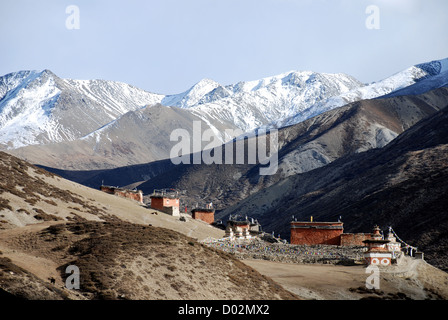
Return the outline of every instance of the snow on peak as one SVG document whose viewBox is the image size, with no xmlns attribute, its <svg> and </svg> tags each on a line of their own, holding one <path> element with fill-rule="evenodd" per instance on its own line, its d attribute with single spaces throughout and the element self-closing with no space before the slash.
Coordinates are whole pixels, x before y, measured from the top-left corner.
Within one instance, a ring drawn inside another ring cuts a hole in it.
<svg viewBox="0 0 448 320">
<path fill-rule="evenodd" d="M 416 95 L 421 94 L 434 89 L 448 86 L 448 58 L 441 60 L 437 60 L 417 65 L 406 70 L 414 70 L 414 77 L 412 78 L 410 77 L 409 85 L 393 91 L 384 97 L 389 97 L 405 95 Z"/>
<path fill-rule="evenodd" d="M 124 83 L 100 80 L 81 80 L 61 79 L 49 70 L 41 71 L 21 71 L 0 77 L 0 149 L 12 149 L 28 145 L 66 141 L 74 140 L 90 132 L 115 119 L 126 112 L 146 105 L 160 102 L 162 96 L 144 91 Z"/>
<path fill-rule="evenodd" d="M 188 108 L 198 104 L 201 99 L 209 93 L 215 89 L 221 86 L 218 82 L 210 79 L 202 79 L 188 90 L 182 93 L 173 95 L 169 95 L 162 99 L 161 104 L 168 106 L 174 106 L 184 108 Z"/>
<path fill-rule="evenodd" d="M 361 88 L 353 90 L 342 95 L 341 97 L 345 103 L 348 103 L 364 99 L 372 99 L 384 96 L 391 96 L 393 92 L 398 92 L 403 89 L 411 86 L 426 79 L 432 79 L 448 69 L 448 59 L 444 59 L 442 60 L 437 60 L 412 66 L 406 69 L 396 73 L 380 81 L 371 83 Z"/>
<path fill-rule="evenodd" d="M 37 71 L 20 71 L 0 77 L 0 148 L 9 149 L 27 145 L 73 140 L 85 136 L 111 122 L 127 112 L 136 110 L 142 106 L 160 103 L 166 106 L 186 108 L 209 124 L 216 124 L 216 132 L 227 126 L 240 129 L 247 132 L 263 126 L 268 127 L 281 127 L 297 123 L 321 113 L 361 99 L 372 99 L 396 92 L 404 88 L 416 90 L 408 87 L 418 84 L 420 91 L 447 84 L 448 58 L 413 66 L 380 81 L 366 85 L 346 74 L 340 73 L 334 74 L 294 70 L 256 80 L 240 82 L 224 86 L 211 79 L 203 79 L 184 92 L 172 95 L 164 95 L 147 92 L 124 83 L 101 80 L 76 80 L 59 78 L 49 70 Z"/>
<path fill-rule="evenodd" d="M 39 76 L 40 72 L 33 70 L 32 71 L 28 70 L 23 70 L 25 71 L 20 71 L 7 74 L 1 77 L 0 78 L 0 100 L 7 100 L 12 93 L 16 90 L 20 90 L 20 88 L 24 88 L 31 82 Z M 9 97 L 5 97 L 8 93 Z"/>
<path fill-rule="evenodd" d="M 0 142 L 14 148 L 36 143 L 35 137 L 42 131 L 47 131 L 53 125 L 50 125 L 50 115 L 56 101 L 61 91 L 55 85 L 55 78 L 45 71 L 40 72 L 32 71 L 22 71 L 9 78 L 5 93 L 3 98 L 0 102 Z M 50 137 L 54 132 L 49 132 Z"/>
<path fill-rule="evenodd" d="M 442 73 L 448 71 L 448 58 L 443 59 L 438 61 L 441 63 L 441 70 L 440 72 Z"/>
<path fill-rule="evenodd" d="M 236 93 L 246 93 L 263 89 L 268 87 L 281 86 L 294 85 L 297 79 L 302 79 L 307 78 L 313 72 L 303 71 L 290 71 L 278 75 L 266 77 L 256 80 L 245 81 L 241 81 L 234 85 L 228 86 Z"/>
<path fill-rule="evenodd" d="M 424 71 L 430 76 L 434 76 L 444 72 L 448 70 L 448 58 L 447 58 L 440 60 L 436 60 L 425 63 L 422 63 L 415 66 L 416 67 Z"/>
<path fill-rule="evenodd" d="M 189 105 L 193 105 L 197 103 L 202 97 L 209 93 L 213 90 L 220 86 L 221 85 L 217 82 L 213 80 L 209 79 L 203 79 L 197 83 L 188 91 L 189 101 Z"/>
<path fill-rule="evenodd" d="M 234 85 L 216 88 L 203 99 L 201 103 L 191 108 L 192 112 L 208 123 L 230 123 L 242 130 L 247 132 L 263 126 L 276 127 L 283 120 L 305 111 L 311 106 L 364 85 L 354 78 L 343 74 L 324 74 L 307 71 L 290 71 L 278 75 L 251 81 L 241 81 Z"/>
</svg>

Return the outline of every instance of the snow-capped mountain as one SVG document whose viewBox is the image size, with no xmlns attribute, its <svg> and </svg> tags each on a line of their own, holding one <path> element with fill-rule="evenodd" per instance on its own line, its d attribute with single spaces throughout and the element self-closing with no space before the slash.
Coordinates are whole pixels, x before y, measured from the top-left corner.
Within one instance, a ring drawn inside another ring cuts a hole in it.
<svg viewBox="0 0 448 320">
<path fill-rule="evenodd" d="M 163 105 L 170 106 L 174 106 L 184 108 L 189 108 L 194 106 L 203 102 L 202 99 L 216 88 L 221 87 L 221 85 L 215 81 L 210 79 L 203 79 L 188 90 L 182 93 L 173 95 L 168 95 L 163 98 L 161 102 Z"/>
<path fill-rule="evenodd" d="M 223 128 L 238 128 L 245 132 L 270 123 L 275 120 L 289 117 L 315 103 L 332 96 L 337 95 L 362 86 L 360 82 L 347 75 L 320 74 L 311 72 L 291 72 L 255 81 L 240 82 L 233 85 L 223 86 L 212 80 L 206 79 L 202 80 L 183 93 L 165 96 L 144 91 L 123 83 L 99 80 L 83 80 L 61 79 L 47 69 L 41 72 L 33 71 L 23 71 L 6 75 L 0 78 L 0 146 L 4 149 L 13 149 L 29 145 L 44 144 L 66 141 L 72 141 L 87 135 L 118 119 L 127 112 L 137 110 L 146 105 L 160 104 L 188 109 L 195 117 L 199 117 L 211 127 L 222 142 L 228 141 L 233 136 L 225 136 Z"/>
<path fill-rule="evenodd" d="M 395 91 L 389 94 L 385 95 L 385 97 L 388 97 L 404 95 L 415 95 L 419 94 L 435 89 L 448 86 L 448 58 L 446 59 L 437 61 L 433 61 L 429 63 L 418 65 L 416 66 L 426 71 L 428 75 L 422 78 L 417 82 L 411 85 Z"/>
<path fill-rule="evenodd" d="M 153 104 L 161 100 L 162 96 L 144 91 L 124 83 L 99 80 L 81 80 L 61 79 L 48 70 L 40 71 L 22 71 L 8 74 L 0 78 L 0 149 L 13 149 L 27 145 L 44 144 L 65 141 L 72 141 L 85 135 L 114 120 L 125 113 L 147 104 Z"/>
<path fill-rule="evenodd" d="M 311 105 L 306 109 L 289 118 L 283 119 L 276 123 L 279 128 L 288 125 L 296 124 L 321 113 L 352 102 L 368 99 L 372 99 L 385 96 L 393 96 L 411 94 L 420 94 L 430 90 L 442 87 L 448 85 L 448 58 L 445 59 L 433 61 L 412 66 L 385 79 L 360 87 Z"/>
<path fill-rule="evenodd" d="M 271 127 L 273 122 L 284 119 L 301 112 L 310 106 L 336 95 L 342 94 L 364 85 L 357 80 L 345 74 L 325 74 L 321 73 L 292 71 L 283 74 L 254 81 L 240 82 L 236 84 L 224 86 L 210 79 L 203 79 L 188 90 L 179 94 L 166 96 L 161 100 L 161 104 L 181 108 L 189 111 L 192 115 L 204 121 L 208 128 L 212 129 L 217 139 L 224 143 L 236 137 L 227 133 L 225 129 L 239 129 L 245 133 L 264 126 Z M 101 127 L 100 132 L 96 132 L 94 136 L 98 137 L 102 134 L 109 134 Z"/>
<path fill-rule="evenodd" d="M 151 93 L 120 82 L 97 80 L 83 80 L 61 79 L 48 70 L 40 71 L 22 71 L 8 74 L 0 78 L 0 149 L 14 149 L 26 146 L 72 141 L 89 135 L 101 140 L 100 134 L 108 134 L 104 126 L 119 120 L 123 115 L 157 103 L 167 106 L 179 107 L 205 122 L 222 142 L 226 142 L 234 137 L 225 134 L 225 128 L 240 129 L 244 132 L 250 132 L 261 127 L 282 127 L 298 123 L 324 112 L 358 100 L 375 98 L 419 85 L 420 90 L 427 90 L 447 83 L 448 59 L 413 66 L 381 81 L 365 85 L 347 74 L 329 74 L 306 71 L 292 71 L 254 81 L 243 81 L 229 85 L 222 85 L 210 79 L 203 79 L 186 91 L 175 95 L 167 95 Z"/>
<path fill-rule="evenodd" d="M 189 108 L 191 112 L 212 124 L 216 122 L 221 123 L 225 121 L 232 123 L 244 132 L 250 131 L 260 127 L 268 125 L 275 121 L 285 119 L 297 114 L 315 104 L 334 96 L 342 94 L 363 86 L 363 84 L 351 76 L 343 74 L 329 74 L 306 71 L 292 71 L 278 75 L 252 81 L 244 81 L 224 86 L 212 80 L 206 79 L 202 80 L 188 90 L 180 94 L 167 96 L 161 101 L 162 104 L 184 108 Z M 224 142 L 230 138 L 223 135 L 221 137 Z"/>
<path fill-rule="evenodd" d="M 334 74 L 316 73 L 308 71 L 293 71 L 253 81 L 243 81 L 236 84 L 223 86 L 215 81 L 207 79 L 202 80 L 188 90 L 180 94 L 167 96 L 161 100 L 161 104 L 190 109 L 192 113 L 202 118 L 212 127 L 214 123 L 230 122 L 245 132 L 252 131 L 259 127 L 278 128 L 298 123 L 329 110 L 360 100 L 377 98 L 395 93 L 400 94 L 401 89 L 410 88 L 401 94 L 419 94 L 448 84 L 448 58 L 413 66 L 380 81 L 365 85 L 347 74 Z M 215 129 L 216 134 L 225 142 L 231 139 Z"/>
<path fill-rule="evenodd" d="M 225 121 L 232 122 L 244 132 L 250 131 L 263 126 L 272 127 L 272 123 L 285 119 L 302 112 L 311 106 L 364 85 L 351 76 L 343 74 L 329 74 L 304 71 L 291 71 L 277 76 L 269 77 L 254 81 L 240 82 L 234 85 L 217 87 L 205 95 L 195 107 L 191 108 L 193 113 L 200 115 L 211 123 Z"/>
</svg>

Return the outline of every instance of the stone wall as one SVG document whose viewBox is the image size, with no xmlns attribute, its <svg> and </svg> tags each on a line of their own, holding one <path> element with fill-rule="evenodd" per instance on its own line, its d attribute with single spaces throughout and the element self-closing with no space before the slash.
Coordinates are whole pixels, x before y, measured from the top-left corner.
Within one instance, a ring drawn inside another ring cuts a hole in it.
<svg viewBox="0 0 448 320">
<path fill-rule="evenodd" d="M 143 203 L 143 195 L 136 192 L 131 192 L 127 190 L 116 190 L 114 194 L 121 197 L 127 198 Z"/>
<path fill-rule="evenodd" d="M 355 246 L 315 245 L 295 245 L 284 243 L 269 243 L 258 238 L 232 240 L 224 238 L 219 240 L 211 239 L 202 241 L 203 244 L 235 255 L 239 259 L 258 259 L 283 262 L 294 263 L 343 264 L 351 265 L 354 264 L 365 264 L 363 254 L 366 249 L 365 247 Z"/>
<path fill-rule="evenodd" d="M 159 211 L 161 211 L 167 214 L 174 216 L 180 216 L 180 211 L 178 206 L 172 206 L 170 207 L 164 207 Z"/>
<path fill-rule="evenodd" d="M 143 203 L 143 195 L 142 191 L 138 190 L 139 191 L 130 190 L 116 187 L 106 186 L 101 186 L 100 189 L 101 191 L 118 196 L 125 198 L 131 199 L 137 201 L 141 203 Z"/>
</svg>

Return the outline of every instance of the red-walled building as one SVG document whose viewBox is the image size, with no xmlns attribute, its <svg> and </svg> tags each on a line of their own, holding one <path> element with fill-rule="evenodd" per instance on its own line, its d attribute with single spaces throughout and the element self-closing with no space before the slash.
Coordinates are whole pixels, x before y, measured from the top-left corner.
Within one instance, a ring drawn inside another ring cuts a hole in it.
<svg viewBox="0 0 448 320">
<path fill-rule="evenodd" d="M 311 222 L 299 221 L 291 221 L 291 235 L 290 242 L 291 244 L 306 245 L 326 244 L 331 245 L 340 245 L 340 238 L 343 231 L 343 222 L 317 222 L 309 221 Z"/>
<path fill-rule="evenodd" d="M 210 224 L 212 224 L 214 221 L 214 217 L 215 209 L 211 208 L 196 208 L 191 211 L 192 213 L 192 218 L 204 221 Z"/>
<path fill-rule="evenodd" d="M 174 198 L 161 195 L 153 195 L 149 198 L 151 198 L 151 208 L 158 210 L 163 211 L 164 207 L 179 207 L 179 200 L 178 198 Z"/>
<path fill-rule="evenodd" d="M 165 190 L 155 190 L 153 194 L 150 196 L 151 200 L 151 208 L 167 213 L 174 216 L 179 216 L 180 214 L 179 208 L 180 204 L 178 194 L 176 191 L 169 191 Z"/>
<path fill-rule="evenodd" d="M 369 239 L 373 236 L 372 235 L 371 233 L 342 233 L 340 239 L 340 245 L 343 246 L 365 246 L 365 245 L 364 241 Z"/>
</svg>

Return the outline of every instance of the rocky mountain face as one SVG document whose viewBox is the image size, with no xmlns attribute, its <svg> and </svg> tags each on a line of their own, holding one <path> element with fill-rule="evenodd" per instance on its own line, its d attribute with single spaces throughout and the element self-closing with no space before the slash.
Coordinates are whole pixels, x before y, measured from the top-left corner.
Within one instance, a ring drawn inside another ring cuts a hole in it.
<svg viewBox="0 0 448 320">
<path fill-rule="evenodd" d="M 149 162 L 168 158 L 171 144 L 168 133 L 175 128 L 191 130 L 194 120 L 202 121 L 204 130 L 211 129 L 217 142 L 224 143 L 230 141 L 238 134 L 252 132 L 258 128 L 280 128 L 300 122 L 351 102 L 379 97 L 425 81 L 425 89 L 432 86 L 440 86 L 447 68 L 446 59 L 411 67 L 381 81 L 366 85 L 346 74 L 329 74 L 304 71 L 294 71 L 253 81 L 246 81 L 224 86 L 212 80 L 206 79 L 202 80 L 183 93 L 172 95 L 155 94 L 118 82 L 99 80 L 81 80 L 61 79 L 48 70 L 40 72 L 24 71 L 9 74 L 0 78 L 0 149 L 7 150 L 33 163 L 64 169 L 88 170 L 109 168 Z M 158 106 L 151 110 L 158 103 L 175 108 L 162 108 Z"/>
<path fill-rule="evenodd" d="M 184 130 L 193 138 L 193 128 L 192 123 L 196 122 L 200 128 L 199 140 L 205 130 L 211 130 L 209 125 L 199 117 L 184 109 L 157 104 L 152 106 L 147 106 L 134 111 L 128 112 L 101 128 L 81 138 L 74 141 L 43 145 L 30 146 L 8 151 L 11 153 L 33 163 L 42 164 L 49 167 L 76 170 L 98 170 L 154 161 L 169 158 L 171 149 L 179 140 L 171 141 L 171 133 L 175 130 Z M 198 141 L 204 148 L 209 142 Z"/>
<path fill-rule="evenodd" d="M 402 239 L 423 251 L 427 260 L 441 269 L 448 270 L 446 251 L 448 244 L 448 222 L 446 215 L 448 185 L 446 181 L 448 174 L 448 139 L 448 107 L 422 120 L 412 127 L 405 131 L 385 147 L 343 157 L 324 167 L 300 174 L 293 175 L 250 196 L 221 213 L 222 217 L 234 213 L 256 217 L 261 221 L 267 230 L 274 230 L 288 239 L 289 223 L 293 218 L 308 221 L 312 215 L 315 221 L 337 221 L 341 216 L 345 232 L 368 232 L 375 223 L 384 229 L 391 225 Z"/>
<path fill-rule="evenodd" d="M 0 78 L 0 148 L 9 150 L 30 145 L 36 145 L 75 140 L 84 136 L 114 120 L 125 113 L 147 104 L 153 104 L 160 100 L 159 95 L 152 94 L 123 83 L 99 80 L 81 80 L 61 79 L 47 69 L 41 72 L 31 71 L 23 71 L 9 74 Z"/>
<path fill-rule="evenodd" d="M 84 81 L 60 79 L 47 70 L 41 73 L 28 72 L 6 75 L 3 80 L 6 86 L 2 110 L 5 119 L 2 124 L 4 147 L 31 162 L 63 169 L 101 169 L 141 163 L 169 158 L 172 145 L 169 134 L 175 129 L 185 129 L 191 133 L 193 121 L 201 121 L 203 130 L 211 129 L 218 142 L 226 142 L 245 132 L 270 123 L 275 119 L 283 118 L 302 110 L 304 106 L 348 90 L 361 84 L 348 76 L 336 75 L 322 75 L 300 72 L 264 79 L 257 82 L 245 82 L 225 89 L 233 94 L 225 99 L 216 93 L 217 84 L 209 80 L 203 80 L 185 92 L 174 96 L 165 96 L 148 93 L 138 89 L 131 91 L 129 87 L 115 88 L 125 85 L 106 81 Z M 312 76 L 319 78 L 310 85 L 305 82 Z M 239 131 L 229 135 L 226 129 Z M 158 102 L 175 108 L 162 107 Z M 22 97 L 33 97 L 32 102 Z M 27 103 L 34 107 L 29 109 Z M 103 101 L 104 106 L 99 105 Z"/>
<path fill-rule="evenodd" d="M 360 101 L 324 113 L 298 124 L 280 129 L 278 133 L 278 171 L 273 175 L 260 176 L 260 164 L 249 164 L 247 158 L 244 164 L 209 164 L 184 164 L 174 165 L 169 159 L 150 163 L 94 172 L 72 171 L 53 171 L 63 176 L 95 188 L 102 183 L 124 186 L 132 184 L 150 195 L 154 189 L 165 188 L 173 188 L 184 190 L 187 196 L 183 199 L 183 203 L 190 207 L 196 203 L 211 202 L 220 210 L 236 204 L 252 194 L 276 183 L 280 183 L 289 177 L 325 166 L 340 158 L 359 154 L 365 151 L 383 147 L 404 131 L 410 128 L 419 121 L 433 114 L 448 103 L 448 88 L 442 88 L 417 96 L 409 96 Z M 245 152 L 247 157 L 247 144 L 256 137 L 246 139 Z M 274 201 L 274 198 L 267 198 L 267 201 Z M 223 158 L 225 158 L 225 148 L 223 148 Z"/>
</svg>

